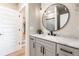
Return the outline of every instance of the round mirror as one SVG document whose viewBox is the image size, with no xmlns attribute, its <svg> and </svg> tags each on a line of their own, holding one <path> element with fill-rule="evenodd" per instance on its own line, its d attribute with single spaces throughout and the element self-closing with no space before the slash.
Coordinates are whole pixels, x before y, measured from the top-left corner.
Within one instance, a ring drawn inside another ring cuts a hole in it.
<svg viewBox="0 0 79 59">
<path fill-rule="evenodd" d="M 45 28 L 51 31 L 59 30 L 60 29 L 64 27 L 67 23 L 69 19 L 70 15 L 68 8 L 64 5 L 62 4 L 57 3 L 59 4 L 53 4 L 46 9 L 43 14 L 42 18 L 42 22 Z"/>
</svg>

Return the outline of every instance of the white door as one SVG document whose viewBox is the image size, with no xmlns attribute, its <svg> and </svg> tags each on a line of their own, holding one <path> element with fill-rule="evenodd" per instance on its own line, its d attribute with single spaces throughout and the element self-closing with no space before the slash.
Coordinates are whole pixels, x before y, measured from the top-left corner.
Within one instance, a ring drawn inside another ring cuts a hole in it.
<svg viewBox="0 0 79 59">
<path fill-rule="evenodd" d="M 20 45 L 20 48 L 25 48 L 25 25 L 24 27 L 25 23 L 25 7 L 23 7 L 23 8 L 19 10 L 20 14 L 19 19 L 20 17 L 20 43 L 19 41 Z"/>
<path fill-rule="evenodd" d="M 6 55 L 19 49 L 18 45 L 19 35 L 19 16 L 18 18 L 19 14 L 17 11 L 6 8 L 0 7 L 0 55 Z"/>
</svg>

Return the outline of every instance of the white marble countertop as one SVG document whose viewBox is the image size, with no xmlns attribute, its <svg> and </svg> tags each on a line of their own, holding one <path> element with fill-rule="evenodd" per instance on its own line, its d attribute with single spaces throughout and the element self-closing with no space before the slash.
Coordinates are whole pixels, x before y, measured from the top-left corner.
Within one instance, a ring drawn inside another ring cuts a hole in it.
<svg viewBox="0 0 79 59">
<path fill-rule="evenodd" d="M 78 48 L 79 50 L 79 39 L 75 38 L 69 38 L 63 37 L 53 36 L 41 34 L 29 34 L 32 36 L 40 38 L 51 41 L 62 44 L 76 48 Z"/>
</svg>

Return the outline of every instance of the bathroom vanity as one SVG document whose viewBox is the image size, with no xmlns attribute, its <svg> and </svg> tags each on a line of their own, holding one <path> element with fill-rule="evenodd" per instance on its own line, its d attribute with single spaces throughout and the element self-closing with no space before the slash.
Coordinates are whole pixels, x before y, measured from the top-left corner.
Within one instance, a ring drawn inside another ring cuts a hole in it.
<svg viewBox="0 0 79 59">
<path fill-rule="evenodd" d="M 71 8 L 74 7 L 69 4 L 65 5 L 67 4 L 54 3 L 56 4 L 52 4 L 45 9 L 41 16 L 42 16 L 42 22 L 41 20 L 42 25 L 41 23 L 41 28 L 39 27 L 43 32 L 45 34 L 34 34 L 30 34 L 29 38 L 30 42 L 29 41 L 30 45 L 30 48 L 29 46 L 30 50 L 30 55 L 33 56 L 79 56 L 79 38 L 76 37 L 78 36 L 74 36 L 78 33 L 77 32 L 79 31 L 75 32 L 76 30 L 74 29 L 78 29 L 76 28 L 72 28 L 76 23 L 73 22 L 77 20 L 73 19 L 75 18 L 71 18 L 75 16 L 72 16 L 77 14 L 74 12 L 75 11 Z M 35 31 L 32 32 L 34 33 L 34 32 L 36 33 L 36 28 L 38 27 L 31 26 L 29 27 L 34 27 Z M 42 11 L 44 8 L 45 7 L 42 7 Z M 68 23 L 68 21 L 70 21 L 69 24 Z M 70 31 L 73 29 L 74 31 Z M 48 32 L 45 31 L 49 30 L 48 31 Z M 75 14 L 71 14 L 74 13 L 75 13 Z M 34 23 L 36 22 L 31 22 Z M 67 24 L 67 27 L 64 26 L 66 26 Z M 76 34 L 75 34 L 73 33 L 77 33 Z M 32 18 L 31 20 L 33 20 Z M 38 23 L 37 21 L 36 23 Z M 39 23 L 38 25 L 40 25 Z M 57 34 L 54 34 L 55 33 Z"/>
<path fill-rule="evenodd" d="M 33 56 L 79 56 L 79 40 L 76 38 L 68 38 L 53 36 L 48 35 L 36 34 L 31 34 L 30 37 L 30 55 Z"/>
</svg>

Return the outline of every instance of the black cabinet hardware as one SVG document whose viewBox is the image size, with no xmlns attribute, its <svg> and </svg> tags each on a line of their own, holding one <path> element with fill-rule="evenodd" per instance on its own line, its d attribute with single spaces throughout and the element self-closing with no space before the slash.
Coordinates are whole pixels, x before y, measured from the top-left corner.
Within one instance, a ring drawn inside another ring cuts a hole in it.
<svg viewBox="0 0 79 59">
<path fill-rule="evenodd" d="M 71 54 L 73 54 L 73 52 L 65 50 L 65 49 L 60 48 L 61 51 Z"/>
<path fill-rule="evenodd" d="M 58 52 L 56 55 L 57 56 L 59 56 Z"/>
<path fill-rule="evenodd" d="M 43 53 L 43 47 L 41 45 L 40 50 L 40 52 Z"/>
<path fill-rule="evenodd" d="M 33 48 L 35 48 L 35 42 L 33 42 Z"/>
<path fill-rule="evenodd" d="M 43 45 L 43 56 L 45 53 L 45 47 Z"/>
</svg>

